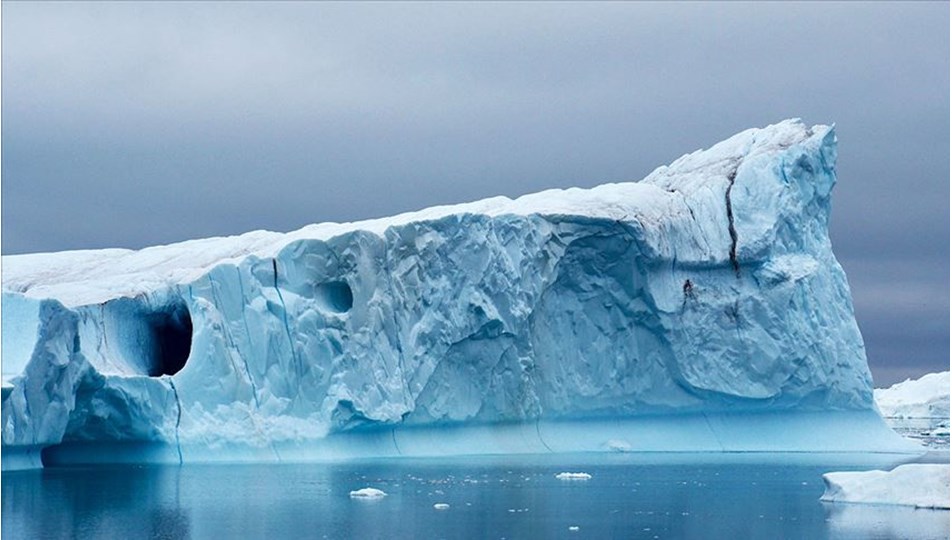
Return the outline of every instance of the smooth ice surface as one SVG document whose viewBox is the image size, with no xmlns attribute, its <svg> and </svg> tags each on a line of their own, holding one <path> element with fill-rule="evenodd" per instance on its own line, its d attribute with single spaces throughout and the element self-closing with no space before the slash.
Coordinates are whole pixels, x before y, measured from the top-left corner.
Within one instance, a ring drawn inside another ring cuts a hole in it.
<svg viewBox="0 0 952 540">
<path fill-rule="evenodd" d="M 3 257 L 3 468 L 95 461 L 140 462 L 321 460 L 354 457 L 593 451 L 916 451 L 884 427 L 874 411 L 870 376 L 844 273 L 833 255 L 827 231 L 835 174 L 836 138 L 832 128 L 789 120 L 761 129 L 747 130 L 708 149 L 683 156 L 639 182 L 543 192 L 514 199 L 500 197 L 356 223 L 312 225 L 287 234 L 262 231 L 131 251 L 117 249 Z"/>
<path fill-rule="evenodd" d="M 829 502 L 854 503 L 910 506 L 920 508 L 949 509 L 950 469 L 949 464 L 905 464 L 890 471 L 834 472 L 824 474 L 823 478 L 826 484 L 826 490 L 820 500 Z"/>
</svg>

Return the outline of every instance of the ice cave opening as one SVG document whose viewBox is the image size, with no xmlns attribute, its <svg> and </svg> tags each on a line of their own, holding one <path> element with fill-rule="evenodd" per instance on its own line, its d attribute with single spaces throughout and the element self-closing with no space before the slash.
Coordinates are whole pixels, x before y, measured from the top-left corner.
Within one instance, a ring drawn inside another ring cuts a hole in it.
<svg viewBox="0 0 952 540">
<path fill-rule="evenodd" d="M 148 366 L 150 376 L 174 375 L 184 367 L 190 354 L 193 328 L 191 317 L 187 306 L 183 303 L 174 303 L 161 310 L 151 313 L 146 320 L 151 336 L 152 349 Z"/>
<path fill-rule="evenodd" d="M 318 286 L 318 295 L 323 301 L 324 306 L 330 310 L 339 313 L 344 313 L 350 310 L 353 305 L 353 293 L 347 282 L 343 281 L 332 281 L 323 283 Z"/>
</svg>

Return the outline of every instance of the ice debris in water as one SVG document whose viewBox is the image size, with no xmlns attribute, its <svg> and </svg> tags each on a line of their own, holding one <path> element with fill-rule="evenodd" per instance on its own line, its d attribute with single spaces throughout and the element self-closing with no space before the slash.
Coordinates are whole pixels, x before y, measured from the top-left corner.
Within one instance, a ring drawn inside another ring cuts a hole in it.
<svg viewBox="0 0 952 540">
<path fill-rule="evenodd" d="M 564 472 L 556 474 L 556 478 L 560 480 L 588 480 L 592 478 L 590 474 L 582 472 Z"/>
<path fill-rule="evenodd" d="M 350 497 L 356 499 L 379 499 L 387 496 L 387 493 L 381 490 L 374 488 L 366 487 L 361 489 L 349 492 Z"/>
</svg>

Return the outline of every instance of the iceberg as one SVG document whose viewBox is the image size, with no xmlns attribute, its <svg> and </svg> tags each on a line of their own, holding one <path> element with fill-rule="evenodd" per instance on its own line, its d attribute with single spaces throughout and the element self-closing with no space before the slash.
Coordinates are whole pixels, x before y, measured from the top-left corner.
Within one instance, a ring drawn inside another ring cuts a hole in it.
<svg viewBox="0 0 952 540">
<path fill-rule="evenodd" d="M 827 502 L 909 506 L 918 508 L 949 509 L 950 468 L 949 464 L 906 464 L 889 471 L 878 470 L 857 472 L 833 472 L 822 475 L 827 488 L 820 500 Z"/>
<path fill-rule="evenodd" d="M 874 390 L 874 397 L 881 414 L 886 418 L 905 419 L 924 419 L 931 420 L 931 427 L 948 427 L 950 412 L 950 373 L 948 371 L 937 373 L 929 373 L 916 380 L 907 379 L 888 388 Z"/>
<path fill-rule="evenodd" d="M 950 385 L 949 372 L 927 374 L 916 380 L 907 379 L 888 388 L 874 390 L 874 399 L 887 425 L 901 435 L 917 442 L 931 449 L 949 449 L 949 437 Z"/>
<path fill-rule="evenodd" d="M 833 255 L 828 234 L 831 191 L 835 183 L 836 139 L 834 128 L 789 120 L 761 129 L 751 129 L 657 169 L 642 181 L 548 191 L 512 199 L 501 197 L 353 223 L 322 223 L 288 233 L 261 231 L 137 250 L 114 249 L 6 256 L 2 258 L 2 462 L 5 469 L 76 463 L 327 460 L 363 457 L 594 451 L 669 452 L 918 452 L 917 447 L 887 429 L 875 409 L 870 375 L 844 272 Z"/>
</svg>

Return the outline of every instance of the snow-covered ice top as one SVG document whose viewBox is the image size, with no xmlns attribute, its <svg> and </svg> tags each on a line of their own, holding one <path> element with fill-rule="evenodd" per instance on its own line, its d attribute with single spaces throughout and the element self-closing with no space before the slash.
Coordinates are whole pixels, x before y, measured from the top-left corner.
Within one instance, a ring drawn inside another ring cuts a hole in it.
<svg viewBox="0 0 952 540">
<path fill-rule="evenodd" d="M 68 307 L 100 303 L 117 298 L 149 293 L 157 288 L 186 283 L 199 279 L 218 265 L 239 263 L 247 257 L 272 258 L 288 245 L 299 240 L 329 240 L 354 231 L 365 231 L 382 237 L 387 229 L 419 222 L 436 221 L 455 215 L 480 215 L 490 217 L 509 215 L 576 216 L 640 223 L 644 228 L 659 228 L 682 219 L 690 212 L 691 200 L 716 189 L 711 179 L 723 179 L 743 160 L 752 161 L 812 138 L 819 142 L 832 133 L 829 126 L 807 127 L 798 120 L 792 119 L 761 129 L 746 130 L 704 151 L 698 150 L 656 170 L 641 182 L 603 184 L 590 189 L 552 189 L 512 199 L 499 196 L 468 203 L 433 207 L 390 217 L 347 223 L 319 223 L 286 234 L 261 230 L 236 236 L 201 239 L 137 250 L 117 249 L 86 250 L 3 256 L 3 291 L 17 292 L 31 298 L 55 298 Z"/>
<path fill-rule="evenodd" d="M 913 506 L 919 508 L 950 509 L 950 466 L 946 464 L 905 464 L 890 471 L 836 472 L 824 474 L 823 478 L 826 484 L 826 490 L 820 500 L 828 502 Z"/>
<path fill-rule="evenodd" d="M 950 372 L 929 373 L 918 379 L 912 380 L 908 379 L 885 389 L 876 389 L 874 393 L 876 402 L 883 416 L 894 418 L 937 418 L 948 419 L 950 410 Z"/>
<path fill-rule="evenodd" d="M 286 234 L 262 231 L 138 250 L 99 250 L 3 257 L 3 464 L 35 465 L 40 448 L 54 463 L 109 458 L 122 448 L 152 448 L 129 459 L 174 461 L 318 459 L 329 457 L 554 451 L 763 450 L 894 450 L 904 443 L 886 428 L 873 408 L 871 380 L 844 273 L 832 253 L 828 232 L 831 191 L 835 183 L 836 138 L 832 128 L 791 121 L 748 131 L 654 171 L 641 182 L 542 192 L 514 199 L 500 197 L 356 223 L 314 225 Z"/>
</svg>

